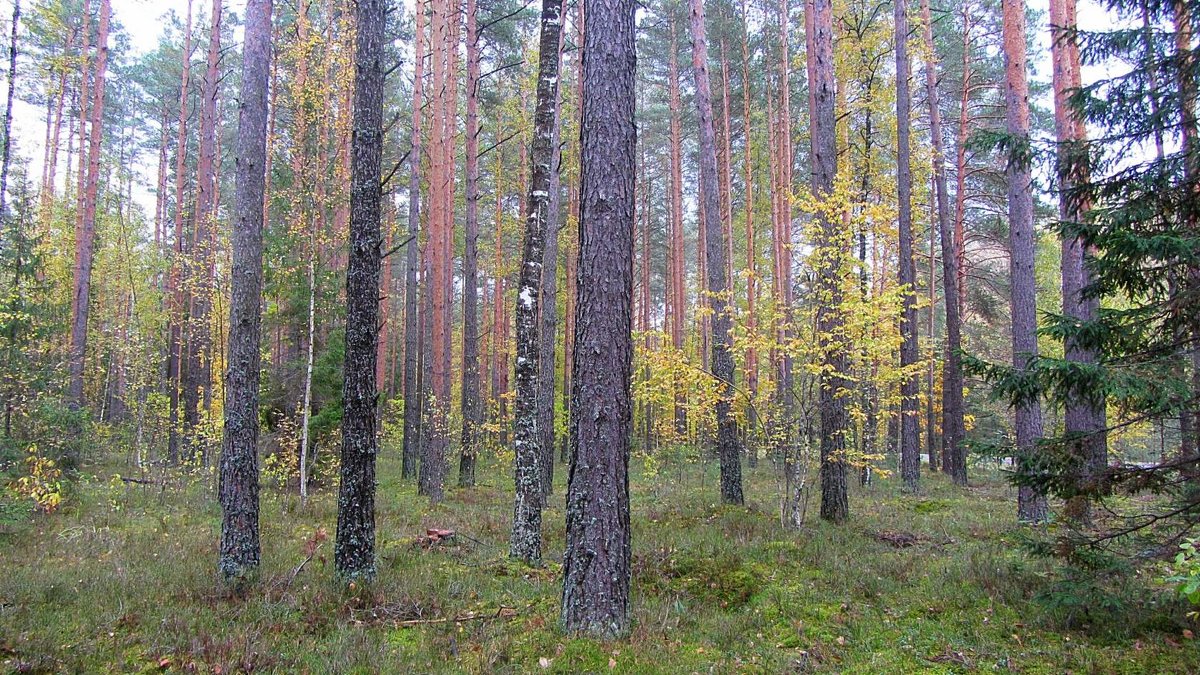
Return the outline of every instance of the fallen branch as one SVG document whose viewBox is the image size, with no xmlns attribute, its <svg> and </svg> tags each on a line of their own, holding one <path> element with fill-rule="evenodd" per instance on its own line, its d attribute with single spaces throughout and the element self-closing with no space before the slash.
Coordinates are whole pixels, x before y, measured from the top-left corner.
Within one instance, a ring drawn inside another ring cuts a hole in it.
<svg viewBox="0 0 1200 675">
<path fill-rule="evenodd" d="M 460 623 L 469 621 L 489 619 L 508 619 L 516 617 L 518 613 L 515 608 L 501 607 L 494 613 L 469 613 L 452 617 L 406 620 L 394 622 L 395 627 L 409 627 L 423 625 L 451 623 Z"/>
</svg>

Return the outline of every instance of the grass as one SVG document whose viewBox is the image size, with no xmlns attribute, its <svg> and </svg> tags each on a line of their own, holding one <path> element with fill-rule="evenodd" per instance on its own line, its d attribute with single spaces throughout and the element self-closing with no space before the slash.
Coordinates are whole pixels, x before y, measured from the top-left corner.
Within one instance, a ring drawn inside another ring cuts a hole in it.
<svg viewBox="0 0 1200 675">
<path fill-rule="evenodd" d="M 332 548 L 337 499 L 331 490 L 318 491 L 304 508 L 293 495 L 264 488 L 262 510 L 263 568 L 259 582 L 239 593 L 218 585 L 215 567 L 220 514 L 207 478 L 161 488 L 99 477 L 78 481 L 65 508 L 47 517 L 4 507 L 0 532 L 0 665 L 14 672 L 602 672 L 858 672 L 1187 673 L 1200 671 L 1200 650 L 1184 636 L 1185 612 L 1150 575 L 1115 583 L 1098 601 L 1046 602 L 1058 595 L 1080 596 L 1080 589 L 1057 586 L 1052 566 L 1022 554 L 1011 489 L 994 477 L 964 491 L 926 475 L 921 497 L 902 495 L 891 478 L 852 493 L 852 521 L 839 527 L 813 521 L 798 533 L 779 528 L 775 479 L 767 465 L 748 473 L 748 508 L 718 505 L 714 467 L 633 476 L 634 622 L 628 639 L 610 643 L 565 637 L 558 629 L 559 559 L 563 546 L 563 471 L 545 519 L 547 564 L 534 570 L 505 559 L 512 501 L 507 466 L 482 466 L 485 487 L 451 492 L 445 504 L 431 508 L 400 475 L 394 452 L 379 461 L 378 516 L 379 575 L 374 584 L 348 589 L 333 581 Z M 426 549 L 414 543 L 428 526 L 460 532 L 453 543 Z"/>
</svg>

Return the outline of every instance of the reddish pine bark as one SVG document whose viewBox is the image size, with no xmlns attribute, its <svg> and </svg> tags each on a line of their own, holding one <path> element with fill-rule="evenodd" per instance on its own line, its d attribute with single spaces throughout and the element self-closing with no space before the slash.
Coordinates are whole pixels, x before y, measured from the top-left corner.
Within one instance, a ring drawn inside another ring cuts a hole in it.
<svg viewBox="0 0 1200 675">
<path fill-rule="evenodd" d="M 95 225 L 99 179 L 105 85 L 108 51 L 108 37 L 111 9 L 109 0 L 100 0 L 96 58 L 93 75 L 93 98 L 89 110 L 91 117 L 88 137 L 86 184 L 82 205 L 82 221 L 76 233 L 76 238 L 69 369 L 70 382 L 68 394 L 69 402 L 78 409 L 84 407 L 84 362 L 86 351 L 92 266 L 94 257 Z"/>
</svg>

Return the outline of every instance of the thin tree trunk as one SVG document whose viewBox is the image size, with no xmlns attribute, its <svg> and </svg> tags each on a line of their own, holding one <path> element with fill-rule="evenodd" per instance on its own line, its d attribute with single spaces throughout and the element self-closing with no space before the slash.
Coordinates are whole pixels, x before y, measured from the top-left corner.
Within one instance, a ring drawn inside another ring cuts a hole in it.
<svg viewBox="0 0 1200 675">
<path fill-rule="evenodd" d="M 347 304 L 343 398 L 342 449 L 335 559 L 336 570 L 344 578 L 375 576 L 375 460 L 378 452 L 375 368 L 380 265 L 381 163 L 383 136 L 385 4 L 383 0 L 357 0 L 355 15 L 355 77 L 354 84 L 349 255 L 347 273 Z"/>
<path fill-rule="evenodd" d="M 465 149 L 466 153 L 466 192 L 465 235 L 463 265 L 463 353 L 461 408 L 462 416 L 462 428 L 458 483 L 461 488 L 475 485 L 475 472 L 478 438 L 482 417 L 478 355 L 479 330 L 478 321 L 478 261 L 479 141 L 478 102 L 480 74 L 480 44 L 476 15 L 476 0 L 467 0 L 466 18 L 467 28 L 467 104 Z"/>
<path fill-rule="evenodd" d="M 224 439 L 220 463 L 220 498 L 223 514 L 219 568 L 226 579 L 242 578 L 258 566 L 260 557 L 258 483 L 258 403 L 263 267 L 262 263 L 264 222 L 263 197 L 265 185 L 268 80 L 271 58 L 272 0 L 249 0 L 246 8 L 237 151 L 236 189 L 232 252 L 229 353 L 224 411 Z"/>
<path fill-rule="evenodd" d="M 542 273 L 541 333 L 539 361 L 540 369 L 538 404 L 539 428 L 541 433 L 542 477 L 543 498 L 548 498 L 553 490 L 555 451 L 555 404 L 556 372 L 558 260 L 559 256 L 559 232 L 561 228 L 561 178 L 562 156 L 560 144 L 562 87 L 556 87 L 553 129 L 551 140 L 551 172 L 549 182 L 550 199 L 546 224 L 547 231 Z M 561 75 L 563 44 L 561 29 L 558 44 L 559 51 L 556 75 Z"/>
<path fill-rule="evenodd" d="M 543 436 L 539 428 L 539 409 L 540 379 L 544 376 L 553 378 L 553 373 L 541 373 L 539 311 L 544 262 L 547 219 L 550 203 L 555 108 L 558 86 L 558 63 L 562 0 L 543 0 L 539 46 L 539 63 L 532 149 L 530 155 L 531 177 L 529 185 L 527 217 L 515 315 L 517 352 L 515 413 L 513 426 L 515 453 L 515 497 L 513 527 L 510 542 L 510 556 L 534 564 L 541 559 L 541 520 L 544 497 L 542 463 L 545 456 L 540 446 Z"/>
<path fill-rule="evenodd" d="M 671 257 L 672 318 L 671 325 L 672 346 L 678 354 L 683 350 L 686 307 L 684 272 L 683 203 L 682 168 L 681 109 L 679 79 L 676 58 L 676 27 L 672 21 L 669 63 L 669 93 L 671 154 L 670 158 L 671 174 Z M 675 383 L 675 434 L 680 439 L 685 438 L 687 433 L 686 395 L 681 384 Z"/>
<path fill-rule="evenodd" d="M 946 348 L 943 365 L 942 402 L 942 456 L 955 483 L 965 486 L 967 482 L 965 449 L 962 445 L 965 433 L 963 395 L 963 377 L 961 365 L 961 295 L 959 291 L 961 254 L 958 236 L 952 235 L 949 214 L 949 198 L 946 178 L 939 94 L 937 87 L 937 62 L 932 33 L 930 0 L 922 0 L 921 7 L 926 59 L 926 90 L 929 112 L 933 150 L 934 186 L 937 201 L 936 210 L 937 229 L 941 237 L 946 325 Z M 960 182 L 958 198 L 963 198 L 966 190 Z M 966 168 L 959 166 L 959 178 L 963 177 Z M 960 160 L 965 148 L 959 145 Z"/>
<path fill-rule="evenodd" d="M 746 0 L 741 0 L 741 11 L 743 26 L 742 44 L 743 144 L 744 216 L 746 247 L 746 279 L 747 332 L 753 339 L 757 339 L 757 319 L 756 312 L 757 290 L 756 246 L 755 242 L 752 146 L 751 84 L 750 75 L 749 18 Z M 758 375 L 758 354 L 752 343 L 747 349 L 746 360 L 746 389 L 753 403 L 757 405 Z M 748 466 L 752 468 L 756 467 L 758 458 L 757 444 L 752 437 L 747 443 Z M 757 424 L 757 416 L 755 407 L 750 407 L 748 414 L 749 433 L 753 434 Z"/>
<path fill-rule="evenodd" d="M 425 29 L 425 0 L 417 0 L 415 9 L 416 21 L 414 44 L 414 68 L 409 185 L 408 234 L 413 240 L 406 249 L 405 290 L 405 337 L 403 387 L 404 397 L 404 431 L 402 453 L 402 477 L 410 479 L 417 477 L 417 465 L 421 455 L 420 444 L 421 392 L 417 385 L 419 364 L 420 332 L 418 317 L 418 273 L 420 265 L 418 239 L 420 227 L 420 168 L 422 153 L 422 110 L 424 103 L 424 66 L 426 46 Z"/>
<path fill-rule="evenodd" d="M 168 458 L 173 465 L 180 461 L 179 442 L 180 391 L 183 377 L 184 357 L 186 293 L 184 287 L 187 274 L 185 257 L 184 216 L 187 144 L 187 104 L 190 85 L 190 70 L 192 50 L 192 0 L 188 0 L 182 55 L 182 71 L 180 89 L 178 131 L 176 148 L 175 177 L 174 251 L 169 282 L 170 307 L 167 313 L 169 327 L 168 334 L 167 385 L 169 401 L 169 421 Z"/>
<path fill-rule="evenodd" d="M 111 11 L 109 0 L 100 0 L 97 53 L 93 78 L 93 99 L 89 110 L 90 114 L 87 178 L 82 211 L 82 225 L 77 233 L 74 275 L 74 292 L 72 300 L 72 324 L 70 354 L 70 380 L 69 399 L 75 407 L 82 408 L 84 404 L 84 361 L 86 353 L 87 333 L 90 304 L 90 291 L 95 239 L 95 225 L 100 167 L 100 153 L 103 134 L 102 123 L 108 51 L 108 35 Z"/>
<path fill-rule="evenodd" d="M 716 407 L 717 433 L 717 452 L 720 464 L 722 501 L 739 505 L 744 503 L 741 470 L 741 443 L 732 413 L 733 385 L 735 366 L 730 346 L 731 317 L 727 307 L 728 301 L 727 273 L 725 262 L 726 247 L 719 200 L 720 180 L 715 141 L 711 92 L 707 64 L 708 60 L 703 0 L 690 0 L 690 20 L 692 43 L 692 60 L 700 141 L 700 174 L 704 221 L 704 241 L 707 254 L 707 295 L 712 314 L 712 344 L 711 371 L 719 386 Z"/>
<path fill-rule="evenodd" d="M 565 631 L 609 639 L 626 634 L 629 624 L 631 561 L 628 468 L 632 411 L 630 396 L 632 351 L 632 271 L 636 161 L 634 2 L 630 0 L 586 0 L 587 23 L 583 45 L 584 93 L 581 130 L 581 182 L 579 280 L 571 438 L 572 458 L 567 500 L 567 518 L 561 621 Z"/>
<path fill-rule="evenodd" d="M 0 219 L 6 220 L 8 216 L 7 211 L 6 192 L 7 188 L 12 145 L 11 141 L 12 115 L 17 73 L 16 68 L 18 49 L 18 32 L 20 24 L 20 0 L 14 0 L 13 9 L 11 35 L 9 50 L 8 90 L 7 94 L 4 121 L 4 142 L 3 151 L 0 155 Z M 46 119 L 49 125 L 49 114 Z"/>
<path fill-rule="evenodd" d="M 920 474 L 918 375 L 911 369 L 919 362 L 918 334 L 918 321 L 916 307 L 916 271 L 913 254 L 912 209 L 912 181 L 910 139 L 910 125 L 911 103 L 909 85 L 910 67 L 907 46 L 909 36 L 907 3 L 897 0 L 894 9 L 894 34 L 896 69 L 897 150 L 897 173 L 899 248 L 898 282 L 904 289 L 901 319 L 900 367 L 908 373 L 901 382 L 901 474 L 906 487 L 911 490 L 917 490 Z M 930 111 L 936 114 L 936 107 L 932 107 Z"/>
<path fill-rule="evenodd" d="M 818 342 L 821 355 L 820 398 L 821 518 L 839 523 L 849 516 L 845 456 L 848 421 L 844 392 L 848 387 L 848 367 L 846 350 L 839 337 L 843 324 L 841 279 L 846 250 L 839 232 L 840 222 L 826 214 L 818 215 L 819 228 L 817 245 L 819 257 L 816 288 L 818 298 L 817 319 Z M 811 61 L 814 78 L 810 85 L 813 91 L 812 130 L 812 189 L 816 199 L 827 199 L 832 195 L 837 171 L 835 114 L 835 82 L 833 56 L 833 19 L 832 0 L 813 0 Z"/>
<path fill-rule="evenodd" d="M 1077 27 L 1075 0 L 1051 0 L 1049 8 L 1056 135 L 1058 143 L 1057 169 L 1060 195 L 1060 217 L 1064 222 L 1081 223 L 1087 216 L 1089 205 L 1077 191 L 1089 181 L 1085 159 L 1086 127 L 1084 121 L 1070 103 L 1069 96 L 1081 87 L 1079 48 L 1074 31 Z M 1075 450 L 1086 464 L 1082 478 L 1107 467 L 1106 420 L 1103 400 L 1090 391 L 1072 390 L 1064 406 L 1064 426 L 1067 437 L 1073 441 Z M 1083 291 L 1091 282 L 1087 261 L 1090 253 L 1079 239 L 1063 239 L 1061 243 L 1061 271 L 1063 315 L 1082 323 L 1095 321 L 1099 310 L 1099 298 L 1084 298 Z M 1069 338 L 1064 343 L 1064 355 L 1067 361 L 1088 365 L 1097 364 L 1097 353 Z M 1087 521 L 1087 500 L 1077 500 L 1074 515 Z"/>
<path fill-rule="evenodd" d="M 1003 0 L 1003 43 L 1005 59 L 1006 130 L 1016 147 L 1007 161 L 1008 206 L 1010 225 L 1012 347 L 1014 367 L 1018 372 L 1025 371 L 1038 354 L 1037 337 L 1036 281 L 1034 267 L 1036 245 L 1033 218 L 1033 202 L 1029 162 L 1025 155 L 1030 130 L 1026 60 L 1026 42 L 1024 3 L 1017 0 Z M 1035 451 L 1043 432 L 1040 402 L 1035 400 L 1016 406 L 1016 440 L 1019 459 Z M 1024 521 L 1041 522 L 1046 518 L 1048 509 L 1045 497 L 1030 487 L 1020 487 L 1018 497 L 1018 518 Z"/>
<path fill-rule="evenodd" d="M 199 132 L 200 138 L 197 177 L 198 184 L 193 241 L 191 297 L 187 351 L 187 376 L 184 382 L 184 430 L 193 452 L 199 452 L 204 465 L 208 464 L 208 449 L 204 447 L 197 428 L 200 424 L 200 406 L 202 395 L 206 398 L 212 386 L 211 367 L 212 341 L 209 316 L 213 300 L 212 262 L 215 254 L 210 243 L 215 227 L 217 172 L 216 130 L 222 8 L 222 0 L 213 0 L 206 71 L 202 89 Z"/>
</svg>

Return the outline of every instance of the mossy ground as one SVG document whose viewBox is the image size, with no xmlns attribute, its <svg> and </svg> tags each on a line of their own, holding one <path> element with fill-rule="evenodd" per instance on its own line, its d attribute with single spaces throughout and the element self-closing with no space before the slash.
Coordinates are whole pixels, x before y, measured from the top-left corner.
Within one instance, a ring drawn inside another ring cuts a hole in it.
<svg viewBox="0 0 1200 675">
<path fill-rule="evenodd" d="M 0 668 L 28 672 L 627 672 L 847 672 L 1200 673 L 1200 647 L 1183 637 L 1188 619 L 1152 574 L 1119 582 L 1105 611 L 1064 613 L 1040 599 L 1053 587 L 1053 567 L 1022 552 L 1011 490 L 997 477 L 980 478 L 970 490 L 959 490 L 937 476 L 923 476 L 923 496 L 902 495 L 891 478 L 853 491 L 850 523 L 836 527 L 813 520 L 800 532 L 785 532 L 778 526 L 776 477 L 767 465 L 748 472 L 747 509 L 718 505 L 715 467 L 667 470 L 653 479 L 637 474 L 632 479 L 634 567 L 633 629 L 627 640 L 609 643 L 565 637 L 558 629 L 559 559 L 563 546 L 563 471 L 545 519 L 547 564 L 538 570 L 511 563 L 505 557 L 512 502 L 506 466 L 481 466 L 484 487 L 450 491 L 447 501 L 434 509 L 399 477 L 399 463 L 387 452 L 380 462 L 378 500 L 379 575 L 374 583 L 348 590 L 332 578 L 332 542 L 315 535 L 322 527 L 333 537 L 337 499 L 331 490 L 318 491 L 303 509 L 295 496 L 264 488 L 262 509 L 263 569 L 256 583 L 238 592 L 221 587 L 214 571 L 220 516 L 209 479 L 158 487 L 108 481 L 111 469 L 89 468 L 102 477 L 78 481 L 65 508 L 52 516 L 6 515 L 0 537 Z M 427 549 L 413 544 L 428 526 L 455 529 L 456 543 Z M 297 569 L 315 545 L 312 561 Z"/>
</svg>

